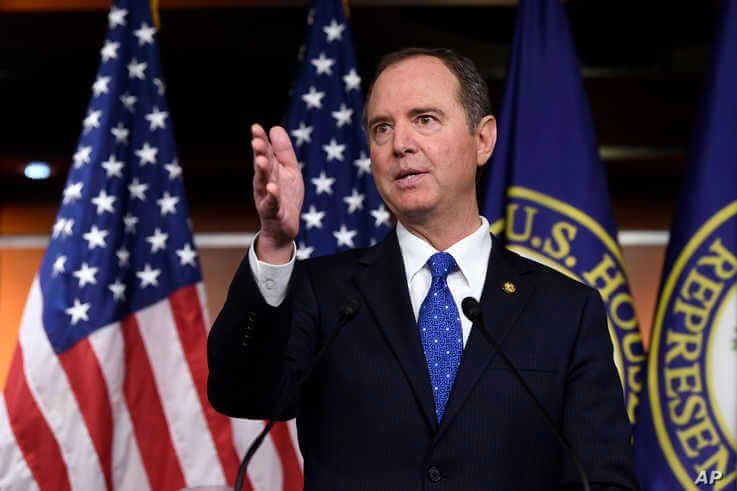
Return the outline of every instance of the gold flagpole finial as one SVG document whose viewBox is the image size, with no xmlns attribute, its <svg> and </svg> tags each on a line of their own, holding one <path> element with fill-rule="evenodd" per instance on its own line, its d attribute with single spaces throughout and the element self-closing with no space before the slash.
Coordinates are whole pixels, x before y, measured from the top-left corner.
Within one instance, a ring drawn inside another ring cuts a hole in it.
<svg viewBox="0 0 737 491">
<path fill-rule="evenodd" d="M 350 17 L 350 13 L 349 0 L 342 0 L 342 2 L 345 14 L 347 19 L 351 18 Z"/>
<path fill-rule="evenodd" d="M 158 32 L 160 29 L 159 0 L 150 0 L 150 7 L 155 27 Z"/>
</svg>

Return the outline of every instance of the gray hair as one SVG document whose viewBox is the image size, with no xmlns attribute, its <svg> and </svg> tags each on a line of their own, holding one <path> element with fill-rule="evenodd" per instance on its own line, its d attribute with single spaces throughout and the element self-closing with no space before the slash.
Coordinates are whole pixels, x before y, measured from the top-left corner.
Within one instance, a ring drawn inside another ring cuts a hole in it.
<svg viewBox="0 0 737 491">
<path fill-rule="evenodd" d="M 367 130 L 367 111 L 368 101 L 371 95 L 376 81 L 383 71 L 389 67 L 404 60 L 419 56 L 428 56 L 438 58 L 454 74 L 459 83 L 459 100 L 465 111 L 470 130 L 473 131 L 484 116 L 491 114 L 492 109 L 489 97 L 488 87 L 485 81 L 474 62 L 470 59 L 446 48 L 405 48 L 385 55 L 379 60 L 376 71 L 368 89 L 362 115 L 362 123 L 365 130 Z"/>
</svg>

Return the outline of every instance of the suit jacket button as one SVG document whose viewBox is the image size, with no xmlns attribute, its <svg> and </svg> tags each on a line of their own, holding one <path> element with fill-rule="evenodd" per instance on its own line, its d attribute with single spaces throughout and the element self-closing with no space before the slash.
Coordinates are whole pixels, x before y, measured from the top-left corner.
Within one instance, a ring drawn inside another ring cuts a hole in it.
<svg viewBox="0 0 737 491">
<path fill-rule="evenodd" d="M 427 473 L 428 477 L 428 478 L 431 482 L 435 483 L 439 482 L 442 478 L 440 471 L 437 466 L 430 466 Z"/>
</svg>

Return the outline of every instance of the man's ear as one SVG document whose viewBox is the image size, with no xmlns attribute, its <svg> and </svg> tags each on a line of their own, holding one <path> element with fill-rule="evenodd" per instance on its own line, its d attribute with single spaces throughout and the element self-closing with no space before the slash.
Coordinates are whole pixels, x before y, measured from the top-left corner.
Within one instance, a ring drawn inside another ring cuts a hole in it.
<svg viewBox="0 0 737 491">
<path fill-rule="evenodd" d="M 479 123 L 476 128 L 475 134 L 477 146 L 477 166 L 484 166 L 492 154 L 496 141 L 497 136 L 496 121 L 492 115 L 487 115 L 479 121 Z"/>
</svg>

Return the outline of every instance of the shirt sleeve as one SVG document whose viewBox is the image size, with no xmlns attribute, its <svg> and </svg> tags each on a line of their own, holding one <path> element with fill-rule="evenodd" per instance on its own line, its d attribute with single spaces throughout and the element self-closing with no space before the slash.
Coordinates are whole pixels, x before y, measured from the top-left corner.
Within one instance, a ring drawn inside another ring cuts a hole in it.
<svg viewBox="0 0 737 491">
<path fill-rule="evenodd" d="M 295 263 L 295 247 L 294 243 L 291 257 L 289 262 L 283 265 L 275 265 L 264 262 L 258 259 L 254 247 L 259 234 L 257 233 L 253 240 L 252 245 L 249 249 L 249 264 L 259 289 L 267 304 L 273 307 L 279 306 L 283 301 L 286 296 L 288 285 Z"/>
</svg>

